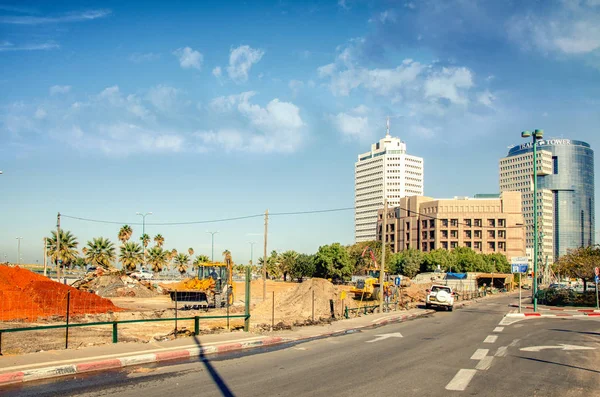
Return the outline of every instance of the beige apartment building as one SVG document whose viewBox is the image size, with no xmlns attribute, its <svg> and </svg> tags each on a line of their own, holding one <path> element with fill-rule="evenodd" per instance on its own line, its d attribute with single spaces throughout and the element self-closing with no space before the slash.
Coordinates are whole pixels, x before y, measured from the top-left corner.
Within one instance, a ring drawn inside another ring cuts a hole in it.
<svg viewBox="0 0 600 397">
<path fill-rule="evenodd" d="M 453 249 L 459 247 L 468 247 L 480 253 L 502 253 L 509 259 L 514 256 L 525 256 L 525 226 L 522 211 L 522 198 L 520 192 L 511 191 L 495 195 L 479 195 L 474 198 L 435 199 L 422 196 L 401 197 L 399 206 L 388 209 L 386 231 L 386 242 L 394 253 L 412 248 L 427 252 L 437 249 Z M 377 240 L 381 241 L 382 231 L 383 210 L 378 210 Z"/>
</svg>

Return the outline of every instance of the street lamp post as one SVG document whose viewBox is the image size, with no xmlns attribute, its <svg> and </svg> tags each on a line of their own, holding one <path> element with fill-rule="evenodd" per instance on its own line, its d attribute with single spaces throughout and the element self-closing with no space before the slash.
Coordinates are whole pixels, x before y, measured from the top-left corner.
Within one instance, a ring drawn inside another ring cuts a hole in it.
<svg viewBox="0 0 600 397">
<path fill-rule="evenodd" d="M 533 219 L 533 234 L 534 240 L 533 247 L 534 261 L 533 266 L 534 270 L 533 281 L 533 302 L 534 312 L 537 312 L 537 296 L 538 280 L 537 282 L 538 272 L 538 219 L 537 201 L 538 203 L 537 192 L 537 141 L 543 139 L 543 130 L 536 129 L 532 132 L 528 131 L 523 131 L 521 134 L 522 138 L 532 138 L 533 154 L 533 212 L 534 210 Z"/>
<path fill-rule="evenodd" d="M 21 261 L 20 244 L 23 237 L 16 237 L 16 238 L 18 241 L 18 255 L 17 262 L 20 267 Z"/>
<path fill-rule="evenodd" d="M 216 231 L 208 231 L 206 232 L 211 234 L 211 260 L 214 264 L 214 235 L 220 232 Z"/>
<path fill-rule="evenodd" d="M 142 216 L 143 220 L 142 225 L 143 223 L 142 240 L 143 260 L 143 265 L 145 270 L 146 264 L 146 254 L 145 256 L 146 251 L 143 239 L 145 235 L 145 217 L 149 215 L 153 215 L 153 213 L 151 212 L 143 213 L 137 212 L 136 215 L 141 216 Z"/>
</svg>

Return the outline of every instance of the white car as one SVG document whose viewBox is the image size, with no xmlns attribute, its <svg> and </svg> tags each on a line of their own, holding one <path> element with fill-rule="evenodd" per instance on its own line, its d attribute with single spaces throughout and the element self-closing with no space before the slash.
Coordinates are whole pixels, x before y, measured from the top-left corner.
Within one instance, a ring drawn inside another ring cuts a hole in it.
<svg viewBox="0 0 600 397">
<path fill-rule="evenodd" d="M 454 298 L 454 293 L 451 288 L 447 286 L 437 285 L 433 285 L 430 290 L 427 290 L 428 294 L 426 298 L 426 308 L 429 309 L 433 307 L 439 308 L 444 307 L 451 311 L 453 310 Z"/>
<path fill-rule="evenodd" d="M 152 272 L 145 270 L 141 270 L 130 274 L 130 277 L 140 280 L 151 280 L 154 278 L 154 274 Z"/>
</svg>

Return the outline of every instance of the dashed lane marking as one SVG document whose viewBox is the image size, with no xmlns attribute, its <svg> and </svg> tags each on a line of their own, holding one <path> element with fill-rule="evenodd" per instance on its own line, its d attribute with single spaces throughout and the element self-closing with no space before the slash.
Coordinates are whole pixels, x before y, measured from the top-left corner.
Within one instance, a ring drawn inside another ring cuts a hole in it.
<svg viewBox="0 0 600 397">
<path fill-rule="evenodd" d="M 502 332 L 504 329 L 504 327 L 494 327 L 496 328 L 492 331 L 495 332 Z"/>
<path fill-rule="evenodd" d="M 492 356 L 486 356 L 476 365 L 476 369 L 479 370 L 485 370 L 489 369 L 492 363 L 492 361 L 494 357 Z"/>
<path fill-rule="evenodd" d="M 502 346 L 497 349 L 497 351 L 494 356 L 497 357 L 504 357 L 508 354 L 507 353 L 508 346 Z"/>
<path fill-rule="evenodd" d="M 445 389 L 447 390 L 460 391 L 464 391 L 474 376 L 478 371 L 474 369 L 460 369 L 451 381 L 446 385 Z"/>
<path fill-rule="evenodd" d="M 472 354 L 471 359 L 476 360 L 481 360 L 485 357 L 486 357 L 489 351 L 488 349 L 477 349 L 473 355 Z"/>
<path fill-rule="evenodd" d="M 497 335 L 488 335 L 484 341 L 484 343 L 495 343 L 498 337 Z"/>
</svg>

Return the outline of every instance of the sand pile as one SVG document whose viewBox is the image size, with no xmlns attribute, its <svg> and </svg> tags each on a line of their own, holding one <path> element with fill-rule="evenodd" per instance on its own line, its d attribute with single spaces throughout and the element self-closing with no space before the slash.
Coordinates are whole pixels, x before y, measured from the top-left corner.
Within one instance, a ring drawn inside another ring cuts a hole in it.
<svg viewBox="0 0 600 397">
<path fill-rule="evenodd" d="M 275 294 L 275 318 L 290 322 L 294 322 L 301 321 L 312 318 L 312 312 L 313 290 L 314 292 L 314 297 L 315 319 L 324 318 L 331 318 L 330 300 L 334 300 L 334 309 L 336 313 L 336 317 L 340 316 L 342 312 L 341 301 L 341 294 L 342 290 L 325 279 L 313 278 L 285 291 Z M 252 315 L 261 318 L 269 318 L 272 311 L 272 299 L 259 303 L 252 311 Z M 345 305 L 356 308 L 356 304 L 348 295 L 345 300 Z"/>
<path fill-rule="evenodd" d="M 0 321 L 21 320 L 34 321 L 39 318 L 55 316 L 66 316 L 67 293 L 70 292 L 70 315 L 113 312 L 122 310 L 114 305 L 110 300 L 55 282 L 43 276 L 18 267 L 11 267 L 0 265 Z"/>
<path fill-rule="evenodd" d="M 100 274 L 89 274 L 83 279 L 73 283 L 73 287 L 83 291 L 93 293 L 102 297 L 138 297 L 142 298 L 153 297 L 159 295 L 161 291 L 157 291 L 148 281 L 139 281 L 128 276 L 117 273 L 102 273 Z"/>
<path fill-rule="evenodd" d="M 407 301 L 413 303 L 425 302 L 427 294 L 427 289 L 431 288 L 431 283 L 426 284 L 411 284 L 408 286 L 402 288 L 403 300 L 405 302 Z"/>
</svg>

